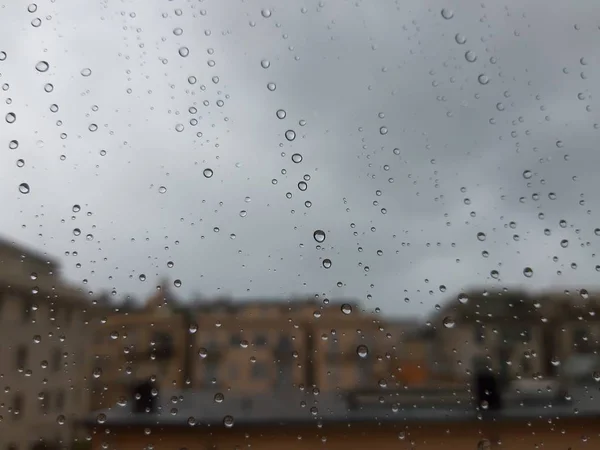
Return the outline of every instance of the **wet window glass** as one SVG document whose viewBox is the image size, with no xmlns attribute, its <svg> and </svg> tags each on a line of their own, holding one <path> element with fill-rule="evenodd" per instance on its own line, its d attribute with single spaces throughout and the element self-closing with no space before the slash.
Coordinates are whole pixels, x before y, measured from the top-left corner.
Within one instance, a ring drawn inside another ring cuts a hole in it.
<svg viewBox="0 0 600 450">
<path fill-rule="evenodd" d="M 600 386 L 599 183 L 597 175 L 600 119 L 595 101 L 600 77 L 600 15 L 595 2 L 477 1 L 393 1 L 293 0 L 278 2 L 238 0 L 139 0 L 86 2 L 74 0 L 0 1 L 0 188 L 4 210 L 0 220 L 0 448 L 85 450 L 189 448 L 400 449 L 597 448 Z"/>
</svg>

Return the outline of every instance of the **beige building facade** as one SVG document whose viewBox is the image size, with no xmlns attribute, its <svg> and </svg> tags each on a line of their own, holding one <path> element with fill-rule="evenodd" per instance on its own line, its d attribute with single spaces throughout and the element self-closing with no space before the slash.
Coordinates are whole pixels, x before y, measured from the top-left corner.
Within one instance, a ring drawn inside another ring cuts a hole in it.
<svg viewBox="0 0 600 450">
<path fill-rule="evenodd" d="M 2 448 L 21 449 L 40 448 L 44 444 L 69 443 L 78 435 L 74 422 L 89 410 L 85 364 L 88 328 L 89 305 L 82 292 L 66 285 L 61 278 L 58 265 L 44 255 L 40 255 L 2 240 L 0 246 L 0 346 L 0 374 L 2 386 L 0 393 L 1 414 L 0 429 L 0 444 Z"/>
</svg>

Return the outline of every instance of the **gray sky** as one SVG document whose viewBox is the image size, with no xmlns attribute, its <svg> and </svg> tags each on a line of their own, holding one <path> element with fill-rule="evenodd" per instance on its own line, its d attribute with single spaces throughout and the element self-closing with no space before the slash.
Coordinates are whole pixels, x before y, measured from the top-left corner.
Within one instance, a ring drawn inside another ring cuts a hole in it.
<svg viewBox="0 0 600 450">
<path fill-rule="evenodd" d="M 11 1 L 0 6 L 0 48 L 8 57 L 0 62 L 1 110 L 0 188 L 5 213 L 0 216 L 1 230 L 9 237 L 60 258 L 67 278 L 95 292 L 106 289 L 143 296 L 151 292 L 162 275 L 183 283 L 175 292 L 185 299 L 193 294 L 271 297 L 305 293 L 355 297 L 390 314 L 421 314 L 470 286 L 592 287 L 596 285 L 598 206 L 598 113 L 592 97 L 600 81 L 599 12 L 594 1 L 583 1 L 553 9 L 543 1 L 475 2 L 404 1 L 400 2 L 354 2 L 162 1 L 88 2 L 65 0 L 38 2 L 36 12 L 28 12 L 27 3 Z M 312 237 L 317 228 L 327 232 L 321 247 Z M 39 60 L 50 64 L 46 72 L 35 70 Z M 453 18 L 444 19 L 441 8 L 453 10 Z M 3 119 L 9 112 L 17 115 L 14 124 Z M 24 181 L 31 189 L 27 195 L 18 191 Z M 286 129 L 296 132 L 293 142 L 285 138 Z M 523 275 L 525 266 L 534 269 L 531 279 Z M 303 155 L 300 164 L 291 161 L 294 153 Z M 333 261 L 330 269 L 322 267 L 325 257 Z M 10 140 L 19 140 L 18 149 L 9 148 Z M 285 110 L 286 118 L 278 119 L 277 109 Z M 305 192 L 297 185 L 307 177 Z M 467 50 L 477 57 L 467 62 Z"/>
</svg>

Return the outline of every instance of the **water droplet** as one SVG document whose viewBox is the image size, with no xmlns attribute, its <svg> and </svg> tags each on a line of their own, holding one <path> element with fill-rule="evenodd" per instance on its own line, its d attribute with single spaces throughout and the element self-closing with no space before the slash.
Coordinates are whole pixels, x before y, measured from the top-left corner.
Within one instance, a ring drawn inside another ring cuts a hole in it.
<svg viewBox="0 0 600 450">
<path fill-rule="evenodd" d="M 6 60 L 7 56 L 6 52 L 2 51 L 0 51 L 0 61 L 2 61 Z"/>
<path fill-rule="evenodd" d="M 40 18 L 35 18 L 31 20 L 31 25 L 36 28 L 41 26 L 41 22 L 42 23 Z"/>
<path fill-rule="evenodd" d="M 234 423 L 234 418 L 230 415 L 228 415 L 224 417 L 223 422 L 224 426 L 228 428 L 229 428 L 233 427 Z"/>
<path fill-rule="evenodd" d="M 495 279 L 498 279 L 499 277 L 499 272 L 496 270 L 492 270 L 490 273 L 491 277 Z"/>
<path fill-rule="evenodd" d="M 308 186 L 306 182 L 302 181 L 301 180 L 298 184 L 298 189 L 301 191 L 306 191 Z"/>
<path fill-rule="evenodd" d="M 49 93 L 53 91 L 54 87 L 51 83 L 46 83 L 44 86 L 44 88 L 45 92 Z"/>
<path fill-rule="evenodd" d="M 482 242 L 486 240 L 486 234 L 482 232 L 478 232 L 480 233 L 477 233 L 477 239 Z"/>
<path fill-rule="evenodd" d="M 139 276 L 139 280 L 143 282 L 146 281 L 146 275 L 144 274 L 140 274 Z"/>
<path fill-rule="evenodd" d="M 532 268 L 528 267 L 525 267 L 523 270 L 523 275 L 528 278 L 531 278 L 533 276 L 533 272 Z"/>
<path fill-rule="evenodd" d="M 288 130 L 285 132 L 285 136 L 287 140 L 291 142 L 292 141 L 296 138 L 296 133 L 292 130 Z"/>
<path fill-rule="evenodd" d="M 476 61 L 477 60 L 477 56 L 476 55 L 473 51 L 470 50 L 465 53 L 465 59 L 470 63 L 472 63 Z"/>
<path fill-rule="evenodd" d="M 468 303 L 469 299 L 468 295 L 464 293 L 460 293 L 458 296 L 458 299 L 459 303 L 464 304 Z"/>
<path fill-rule="evenodd" d="M 28 184 L 26 183 L 21 183 L 19 186 L 19 192 L 23 194 L 27 194 L 30 192 L 30 188 Z"/>
<path fill-rule="evenodd" d="M 266 8 L 261 10 L 261 14 L 264 18 L 268 18 L 271 17 L 272 13 L 270 9 L 269 9 Z"/>
<path fill-rule="evenodd" d="M 594 381 L 599 382 L 600 382 L 600 372 L 596 371 L 594 371 L 592 376 L 593 376 Z"/>
<path fill-rule="evenodd" d="M 72 211 L 76 213 L 80 211 L 81 209 L 80 205 L 76 204 L 74 206 L 73 204 Z"/>
<path fill-rule="evenodd" d="M 217 403 L 222 403 L 224 400 L 224 394 L 219 392 L 220 393 L 215 393 L 214 398 L 214 402 Z"/>
<path fill-rule="evenodd" d="M 463 35 L 459 33 L 458 32 L 455 36 L 455 41 L 459 44 L 461 45 L 466 43 L 467 41 L 466 37 Z"/>
<path fill-rule="evenodd" d="M 63 415 L 59 415 L 57 418 L 57 423 L 60 425 L 64 425 L 65 421 L 65 416 Z"/>
<path fill-rule="evenodd" d="M 482 85 L 487 85 L 489 82 L 490 81 L 487 75 L 483 74 L 480 74 L 478 77 L 478 82 Z"/>
<path fill-rule="evenodd" d="M 388 128 L 385 126 L 380 127 L 380 131 L 379 129 L 381 135 L 386 135 L 388 132 Z"/>
<path fill-rule="evenodd" d="M 276 116 L 280 119 L 284 119 L 286 116 L 287 115 L 285 110 L 281 109 L 279 109 L 278 111 L 277 109 Z"/>
<path fill-rule="evenodd" d="M 158 190 L 159 193 L 163 194 L 167 192 L 167 188 L 164 186 L 160 186 Z"/>
<path fill-rule="evenodd" d="M 102 369 L 98 367 L 97 367 L 93 369 L 93 373 L 92 374 L 95 379 L 97 379 L 101 377 L 102 375 Z"/>
<path fill-rule="evenodd" d="M 29 13 L 33 13 L 37 11 L 37 5 L 34 3 L 28 5 L 27 9 Z"/>
<path fill-rule="evenodd" d="M 15 113 L 11 112 L 10 112 L 6 114 L 5 119 L 7 123 L 11 124 L 15 122 L 16 121 L 16 117 Z"/>
<path fill-rule="evenodd" d="M 313 232 L 313 237 L 316 242 L 321 243 L 326 239 L 326 235 L 324 231 L 321 230 L 317 230 Z"/>
<path fill-rule="evenodd" d="M 177 279 L 173 282 L 173 283 L 175 287 L 180 288 L 182 284 L 181 280 Z"/>
<path fill-rule="evenodd" d="M 297 153 L 294 153 L 291 158 L 294 163 L 298 163 L 302 162 L 303 158 L 301 154 Z"/>
<path fill-rule="evenodd" d="M 363 344 L 357 346 L 356 352 L 359 357 L 363 359 L 367 357 L 369 352 L 369 350 L 367 346 Z"/>
<path fill-rule="evenodd" d="M 25 163 L 26 162 L 22 159 L 18 159 L 16 163 L 17 167 L 24 167 Z"/>
<path fill-rule="evenodd" d="M 49 64 L 45 61 L 39 61 L 35 66 L 35 68 L 37 71 L 42 73 L 47 71 L 49 68 Z"/>
<path fill-rule="evenodd" d="M 85 68 L 81 70 L 80 74 L 84 77 L 89 77 L 92 73 L 91 69 L 89 68 Z"/>
<path fill-rule="evenodd" d="M 276 84 L 273 82 L 269 82 L 267 85 L 268 90 L 271 91 L 275 91 L 276 89 Z"/>
<path fill-rule="evenodd" d="M 98 127 L 97 124 L 90 124 L 88 127 L 89 131 L 93 132 L 97 131 Z"/>
<path fill-rule="evenodd" d="M 324 259 L 322 264 L 325 269 L 327 269 L 331 268 L 332 264 L 331 260 L 329 259 Z"/>
<path fill-rule="evenodd" d="M 450 329 L 455 327 L 455 322 L 453 318 L 449 316 L 448 316 L 443 319 L 443 326 L 446 328 Z"/>
<path fill-rule="evenodd" d="M 187 57 L 189 54 L 189 49 L 186 47 L 181 47 L 178 52 L 179 52 L 179 55 L 183 57 Z"/>
<path fill-rule="evenodd" d="M 532 176 L 532 172 L 529 170 L 525 170 L 523 173 L 523 178 L 528 179 L 530 179 Z"/>
<path fill-rule="evenodd" d="M 261 60 L 261 64 L 260 62 L 262 68 L 267 69 L 270 67 L 270 61 L 265 59 Z"/>
<path fill-rule="evenodd" d="M 75 228 L 74 230 L 73 228 L 73 233 L 75 236 L 79 236 L 81 234 L 81 230 L 79 228 Z"/>
<path fill-rule="evenodd" d="M 567 248 L 569 244 L 569 241 L 566 239 L 562 239 L 564 240 L 561 240 L 560 244 L 562 248 Z"/>
<path fill-rule="evenodd" d="M 341 310 L 343 314 L 348 315 L 352 313 L 352 306 L 349 304 L 345 303 L 341 305 Z"/>
<path fill-rule="evenodd" d="M 453 18 L 454 17 L 454 13 L 452 10 L 445 8 L 444 7 L 441 11 L 441 14 L 444 19 L 448 20 Z"/>
<path fill-rule="evenodd" d="M 213 175 L 213 170 L 209 168 L 205 168 L 203 171 L 203 174 L 205 178 L 211 178 Z"/>
<path fill-rule="evenodd" d="M 181 36 L 183 33 L 183 29 L 179 27 L 177 27 L 173 29 L 173 34 L 176 36 Z"/>
</svg>

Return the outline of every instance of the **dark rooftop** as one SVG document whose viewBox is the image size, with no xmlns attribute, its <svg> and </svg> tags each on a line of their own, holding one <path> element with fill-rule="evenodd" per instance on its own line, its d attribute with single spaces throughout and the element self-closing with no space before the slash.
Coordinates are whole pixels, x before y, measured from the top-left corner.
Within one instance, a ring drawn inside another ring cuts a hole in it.
<svg viewBox="0 0 600 450">
<path fill-rule="evenodd" d="M 503 409 L 496 411 L 478 410 L 471 393 L 466 389 L 388 391 L 383 389 L 376 393 L 317 393 L 309 391 L 291 390 L 247 397 L 240 396 L 217 390 L 197 392 L 183 390 L 162 393 L 157 402 L 157 413 L 133 413 L 129 402 L 127 406 L 117 406 L 92 413 L 86 422 L 91 426 L 98 425 L 98 416 L 103 417 L 102 426 L 161 426 L 190 427 L 190 417 L 196 425 L 223 425 L 225 417 L 230 416 L 236 426 L 269 425 L 307 425 L 318 421 L 322 423 L 394 423 L 420 421 L 439 422 L 474 421 L 482 418 L 488 420 L 532 420 L 537 418 L 600 417 L 600 403 L 595 398 L 600 387 L 596 386 L 585 387 L 581 386 L 568 389 L 569 395 L 544 392 L 534 398 L 525 399 L 513 394 L 505 400 Z M 215 395 L 224 397 L 221 402 L 215 400 Z"/>
</svg>

